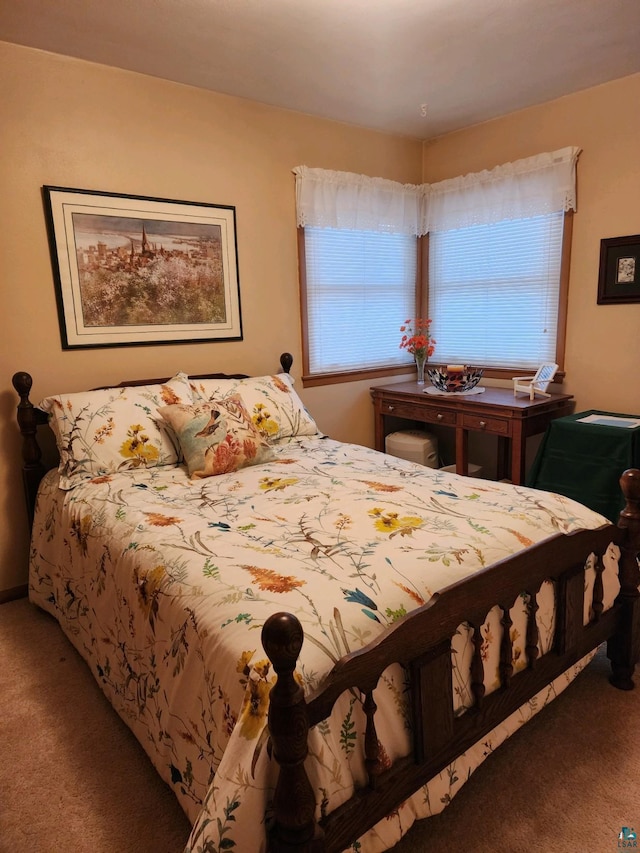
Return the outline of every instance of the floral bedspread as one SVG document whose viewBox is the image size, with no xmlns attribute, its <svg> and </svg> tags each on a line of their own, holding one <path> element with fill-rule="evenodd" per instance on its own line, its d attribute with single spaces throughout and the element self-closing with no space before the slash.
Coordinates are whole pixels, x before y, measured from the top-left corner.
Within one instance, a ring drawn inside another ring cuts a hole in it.
<svg viewBox="0 0 640 853">
<path fill-rule="evenodd" d="M 89 665 L 107 697 L 137 737 L 195 825 L 186 851 L 234 850 L 250 853 L 264 850 L 264 824 L 276 771 L 265 745 L 266 711 L 274 674 L 260 644 L 260 630 L 268 615 L 284 609 L 298 616 L 306 633 L 298 672 L 307 690 L 313 689 L 340 656 L 367 643 L 391 623 L 447 585 L 555 533 L 603 525 L 605 519 L 568 499 L 527 489 L 432 470 L 361 447 L 312 436 L 276 445 L 276 460 L 229 474 L 192 482 L 181 466 L 100 476 L 67 492 L 58 489 L 54 472 L 46 476 L 40 491 L 31 551 L 30 597 L 56 618 Z M 361 699 L 350 692 L 341 698 L 331 719 L 312 730 L 307 768 L 318 797 L 318 814 L 332 810 L 366 777 L 358 746 L 364 732 Z M 352 848 L 370 853 L 393 845 L 417 817 L 440 811 L 487 753 L 570 682 L 571 673 L 537 696 Z M 376 692 L 378 735 L 390 761 L 410 750 L 407 691 L 401 666 L 387 669 Z M 484 627 L 486 689 L 496 686 L 501 627 L 493 612 Z M 514 607 L 512 632 L 515 668 L 524 666 L 524 601 Z M 459 714 L 471 702 L 464 665 L 454 666 L 454 691 Z M 554 619 L 551 594 L 539 613 L 542 649 L 549 643 Z M 470 659 L 470 639 L 462 626 L 454 640 L 454 663 Z M 617 593 L 614 570 L 605 572 L 606 607 Z"/>
</svg>

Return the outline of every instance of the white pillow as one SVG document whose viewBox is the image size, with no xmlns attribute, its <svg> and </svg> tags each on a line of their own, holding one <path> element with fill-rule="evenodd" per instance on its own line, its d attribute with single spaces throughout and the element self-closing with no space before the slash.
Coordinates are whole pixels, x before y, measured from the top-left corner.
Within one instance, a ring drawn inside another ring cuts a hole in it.
<svg viewBox="0 0 640 853">
<path fill-rule="evenodd" d="M 60 456 L 60 488 L 70 489 L 79 483 L 97 477 L 135 468 L 177 465 L 179 461 L 179 446 L 175 436 L 157 414 L 158 407 L 182 403 L 190 405 L 193 401 L 187 374 L 179 373 L 164 384 L 126 387 L 56 395 L 43 400 L 38 407 L 49 414 L 49 422 L 55 434 Z"/>
<path fill-rule="evenodd" d="M 288 374 L 283 374 L 237 379 L 199 379 L 191 380 L 191 386 L 195 402 L 208 402 L 214 399 L 224 399 L 235 394 L 239 394 L 253 422 L 263 437 L 272 442 L 295 436 L 306 436 L 318 434 L 318 430 L 314 420 L 306 409 L 293 387 L 293 378 Z"/>
</svg>

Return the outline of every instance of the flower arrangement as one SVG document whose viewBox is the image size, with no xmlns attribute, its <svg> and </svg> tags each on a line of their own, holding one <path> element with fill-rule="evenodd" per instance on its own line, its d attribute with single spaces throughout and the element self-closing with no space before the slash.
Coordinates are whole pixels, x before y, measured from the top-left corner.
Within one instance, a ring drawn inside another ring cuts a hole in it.
<svg viewBox="0 0 640 853">
<path fill-rule="evenodd" d="M 430 331 L 431 319 L 423 319 L 417 318 L 414 320 L 408 319 L 399 329 L 403 334 L 400 344 L 400 349 L 405 349 L 416 358 L 425 360 L 434 353 L 436 341 L 431 336 Z"/>
</svg>

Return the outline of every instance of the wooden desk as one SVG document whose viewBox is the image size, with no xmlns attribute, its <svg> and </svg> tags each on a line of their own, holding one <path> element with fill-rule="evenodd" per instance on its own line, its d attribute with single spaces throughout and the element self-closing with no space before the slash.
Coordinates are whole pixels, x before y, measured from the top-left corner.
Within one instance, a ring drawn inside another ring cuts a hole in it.
<svg viewBox="0 0 640 853">
<path fill-rule="evenodd" d="M 429 385 L 420 386 L 414 381 L 370 388 L 375 414 L 375 449 L 385 451 L 386 418 L 390 417 L 451 427 L 456 431 L 456 470 L 458 474 L 468 475 L 468 432 L 484 432 L 498 437 L 498 480 L 508 475 L 514 484 L 523 484 L 525 480 L 525 454 L 527 437 L 544 432 L 553 419 L 571 414 L 573 410 L 573 399 L 571 395 L 553 395 L 548 398 L 536 398 L 533 402 L 525 395 L 514 396 L 512 388 L 486 388 L 483 393 L 471 396 L 430 395 L 424 392 Z"/>
</svg>

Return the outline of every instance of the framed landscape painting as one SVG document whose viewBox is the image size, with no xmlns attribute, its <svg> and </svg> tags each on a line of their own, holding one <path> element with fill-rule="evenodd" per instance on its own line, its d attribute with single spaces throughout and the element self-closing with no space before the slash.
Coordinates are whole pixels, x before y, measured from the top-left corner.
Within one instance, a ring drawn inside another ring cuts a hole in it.
<svg viewBox="0 0 640 853">
<path fill-rule="evenodd" d="M 63 349 L 242 339 L 242 332 L 234 207 L 48 186 L 43 186 L 43 192 Z"/>
</svg>

